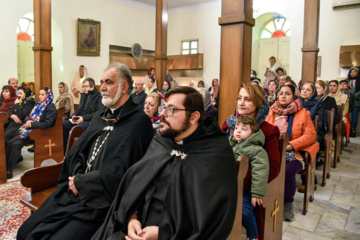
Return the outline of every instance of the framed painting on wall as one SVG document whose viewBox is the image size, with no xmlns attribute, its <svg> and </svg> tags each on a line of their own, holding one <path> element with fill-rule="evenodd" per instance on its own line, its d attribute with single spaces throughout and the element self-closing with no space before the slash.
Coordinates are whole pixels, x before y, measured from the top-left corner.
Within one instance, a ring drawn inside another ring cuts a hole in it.
<svg viewBox="0 0 360 240">
<path fill-rule="evenodd" d="M 100 56 L 100 30 L 101 32 L 100 23 L 101 22 L 88 19 L 78 19 L 77 30 L 77 56 Z"/>
</svg>

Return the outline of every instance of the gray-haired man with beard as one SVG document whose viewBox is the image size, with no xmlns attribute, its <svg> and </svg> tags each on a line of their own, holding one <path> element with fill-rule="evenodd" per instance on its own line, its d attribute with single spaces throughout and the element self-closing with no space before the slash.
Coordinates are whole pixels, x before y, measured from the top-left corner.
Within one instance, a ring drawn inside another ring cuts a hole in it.
<svg viewBox="0 0 360 240">
<path fill-rule="evenodd" d="M 101 85 L 102 102 L 107 108 L 104 112 L 95 114 L 89 127 L 70 150 L 64 161 L 58 182 L 57 189 L 42 205 L 37 211 L 33 213 L 19 229 L 17 239 L 90 239 L 103 222 L 107 212 L 115 196 L 117 189 L 126 170 L 143 156 L 153 136 L 151 121 L 147 115 L 134 104 L 129 94 L 129 88 L 132 83 L 131 71 L 124 65 L 119 63 L 111 63 L 101 78 Z"/>
<path fill-rule="evenodd" d="M 140 105 L 141 108 L 144 109 L 144 105 L 147 95 L 144 90 L 144 80 L 138 79 L 136 80 L 135 81 L 135 88 L 134 86 L 135 91 L 131 96 L 134 102 L 135 103 L 139 105 Z"/>
</svg>

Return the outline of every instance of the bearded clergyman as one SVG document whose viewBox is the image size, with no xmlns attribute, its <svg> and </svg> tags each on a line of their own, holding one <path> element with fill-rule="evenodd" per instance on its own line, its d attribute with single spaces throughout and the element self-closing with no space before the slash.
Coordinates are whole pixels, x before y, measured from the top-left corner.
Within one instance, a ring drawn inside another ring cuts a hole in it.
<svg viewBox="0 0 360 240">
<path fill-rule="evenodd" d="M 18 231 L 17 239 L 90 239 L 103 222 L 114 198 L 121 180 L 127 169 L 143 157 L 150 143 L 153 136 L 152 124 L 147 115 L 135 105 L 129 95 L 132 84 L 131 73 L 127 66 L 119 63 L 111 63 L 101 78 L 101 84 L 102 103 L 108 108 L 103 112 L 99 112 L 92 118 L 90 126 L 74 144 L 65 158 L 60 174 L 56 191 L 28 218 Z"/>
<path fill-rule="evenodd" d="M 113 240 L 117 239 L 136 240 L 176 240 L 194 239 L 203 240 L 213 240 L 226 239 L 232 228 L 236 210 L 237 192 L 237 174 L 233 153 L 227 138 L 221 131 L 218 125 L 211 117 L 204 120 L 204 106 L 201 94 L 191 87 L 177 87 L 167 92 L 165 96 L 164 109 L 161 114 L 159 134 L 154 137 L 144 157 L 127 171 L 119 187 L 117 195 L 111 207 L 104 223 L 92 239 L 98 240 L 102 239 Z"/>
</svg>

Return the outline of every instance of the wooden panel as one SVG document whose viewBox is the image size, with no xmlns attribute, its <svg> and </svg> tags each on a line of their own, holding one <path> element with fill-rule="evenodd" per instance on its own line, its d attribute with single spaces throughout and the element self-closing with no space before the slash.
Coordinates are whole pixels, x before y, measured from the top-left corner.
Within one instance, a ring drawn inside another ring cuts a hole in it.
<svg viewBox="0 0 360 240">
<path fill-rule="evenodd" d="M 341 46 L 340 49 L 340 53 L 339 66 L 341 67 L 345 67 L 360 66 L 360 45 L 350 45 L 348 46 Z"/>
<path fill-rule="evenodd" d="M 34 48 L 33 46 L 34 54 L 35 82 L 35 93 L 37 100 L 40 88 L 44 87 L 48 87 L 52 88 L 52 70 L 51 53 L 52 49 L 51 44 L 51 0 L 34 0 Z"/>
<path fill-rule="evenodd" d="M 219 116 L 218 124 L 222 125 L 226 118 L 233 114 L 235 107 L 235 103 L 241 84 L 250 82 L 251 58 L 252 30 L 253 23 L 252 12 L 252 1 L 238 0 L 240 1 L 226 0 L 222 0 L 222 14 L 219 20 L 221 27 L 221 43 L 220 66 L 220 83 Z M 242 15 L 242 18 L 232 17 L 235 15 Z M 239 22 L 235 19 L 246 19 L 242 22 Z M 229 21 L 233 19 L 234 22 Z"/>
<path fill-rule="evenodd" d="M 157 88 L 162 90 L 162 82 L 166 79 L 167 59 L 167 35 L 168 13 L 168 0 L 156 0 L 156 28 L 155 51 L 155 78 L 157 82 Z"/>
<path fill-rule="evenodd" d="M 305 0 L 305 6 L 304 27 L 303 46 L 302 50 L 303 54 L 302 65 L 302 82 L 306 81 L 310 81 L 315 82 L 317 73 L 317 60 L 319 48 L 318 47 L 319 23 L 320 0 Z"/>
<path fill-rule="evenodd" d="M 172 70 L 188 70 L 203 69 L 203 54 L 199 54 L 181 55 L 172 55 L 167 57 L 167 69 Z M 142 70 L 147 70 L 155 66 L 155 56 L 143 56 L 137 59 L 128 54 L 114 52 L 110 52 L 110 62 L 120 62 L 126 65 L 131 69 Z"/>
<path fill-rule="evenodd" d="M 249 162 L 248 163 L 248 158 L 245 156 L 241 156 L 237 159 L 238 177 L 238 190 L 237 205 L 235 218 L 232 230 L 230 234 L 227 239 L 228 240 L 236 240 L 241 239 L 242 227 L 242 216 L 243 196 L 243 185 L 244 179 L 248 170 Z"/>
<path fill-rule="evenodd" d="M 66 111 L 64 107 L 58 109 L 56 121 L 54 126 L 50 128 L 46 129 L 35 129 L 30 132 L 29 137 L 35 141 L 34 162 L 34 167 L 40 167 L 43 160 L 50 159 L 54 159 L 57 163 L 62 162 L 64 157 L 63 138 L 63 132 L 62 117 Z"/>
<path fill-rule="evenodd" d="M 6 159 L 5 146 L 4 129 L 4 125 L 5 123 L 8 119 L 8 114 L 5 112 L 0 112 L 0 150 L 1 148 L 0 155 L 0 183 L 3 183 L 7 181 L 6 166 Z"/>
</svg>

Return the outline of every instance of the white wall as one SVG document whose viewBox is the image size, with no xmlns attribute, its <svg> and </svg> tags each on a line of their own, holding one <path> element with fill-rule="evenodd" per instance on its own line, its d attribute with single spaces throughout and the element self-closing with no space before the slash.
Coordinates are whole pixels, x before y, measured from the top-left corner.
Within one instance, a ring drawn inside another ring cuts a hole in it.
<svg viewBox="0 0 360 240">
<path fill-rule="evenodd" d="M 155 12 L 140 9 L 110 0 L 51 0 L 52 16 L 56 23 L 52 24 L 53 28 L 57 23 L 62 32 L 57 32 L 58 39 L 52 39 L 54 48 L 63 41 L 63 52 L 54 49 L 53 56 L 63 56 L 63 60 L 54 61 L 53 72 L 53 88 L 57 90 L 57 83 L 62 81 L 70 83 L 74 77 L 79 66 L 82 64 L 88 68 L 89 74 L 98 83 L 109 61 L 109 45 L 111 44 L 131 47 L 135 42 L 139 43 L 146 49 L 155 49 Z M 0 20 L 2 32 L 0 40 L 0 86 L 7 84 L 7 80 L 12 76 L 17 76 L 17 59 L 16 36 L 16 27 L 19 19 L 25 14 L 33 11 L 32 0 L 0 0 Z M 76 56 L 76 50 L 77 18 L 97 20 L 101 22 L 101 36 L 100 57 L 94 57 Z M 59 73 L 61 64 L 63 64 L 63 74 Z"/>
<path fill-rule="evenodd" d="M 209 86 L 212 78 L 219 75 L 220 49 L 220 28 L 218 24 L 218 18 L 221 14 L 221 8 L 210 6 L 212 8 L 185 12 L 179 11 L 169 16 L 168 43 L 168 54 L 180 54 L 180 42 L 184 39 L 199 38 L 200 52 L 204 54 L 204 68 L 203 75 L 206 85 Z M 328 0 L 321 0 L 319 43 L 320 50 L 319 54 L 322 58 L 322 69 L 320 78 L 326 80 L 335 78 L 341 75 L 339 64 L 339 50 L 341 45 L 347 45 L 360 44 L 360 28 L 357 26 L 360 20 L 359 8 L 350 10 L 332 11 L 332 1 Z M 256 19 L 256 25 L 253 29 L 253 45 L 252 67 L 260 74 L 264 73 L 262 69 L 257 69 L 258 41 L 262 27 L 267 22 L 269 15 L 280 14 L 290 21 L 292 33 L 290 47 L 290 66 L 287 73 L 297 82 L 301 79 L 302 57 L 301 49 L 303 45 L 304 5 L 304 0 L 288 1 L 290 0 L 254 0 L 254 7 L 257 11 L 257 16 L 262 15 L 263 19 Z"/>
<path fill-rule="evenodd" d="M 174 13 L 169 15 L 168 26 L 168 39 L 167 43 L 168 55 L 179 55 L 181 52 L 181 40 L 192 39 L 199 39 L 199 52 L 204 54 L 203 78 L 205 82 L 205 86 L 209 87 L 213 78 L 219 78 L 220 54 L 220 27 L 218 24 L 218 19 L 221 14 L 221 8 L 217 7 L 213 8 L 191 11 Z"/>
</svg>

